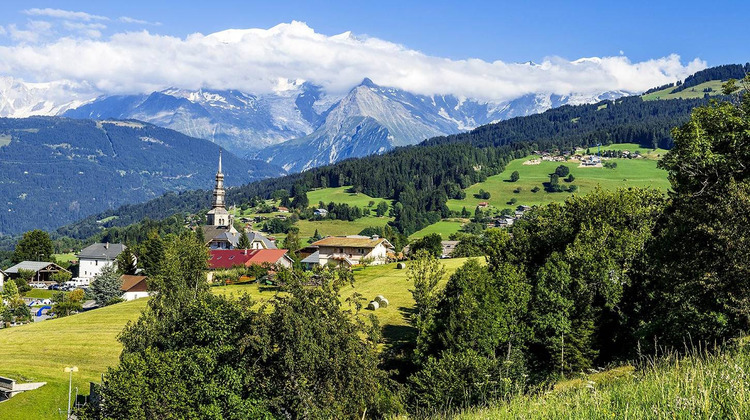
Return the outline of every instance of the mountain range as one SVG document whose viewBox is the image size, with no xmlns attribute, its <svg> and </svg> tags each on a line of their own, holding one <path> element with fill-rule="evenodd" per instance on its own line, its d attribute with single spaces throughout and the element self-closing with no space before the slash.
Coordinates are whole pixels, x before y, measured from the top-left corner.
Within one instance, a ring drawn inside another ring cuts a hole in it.
<svg viewBox="0 0 750 420">
<path fill-rule="evenodd" d="M 507 102 L 491 103 L 448 95 L 417 95 L 404 90 L 380 86 L 367 78 L 343 96 L 329 95 L 320 87 L 304 81 L 283 81 L 273 93 L 255 94 L 235 90 L 185 89 L 172 88 L 148 94 L 130 95 L 110 95 L 88 98 L 83 94 L 71 101 L 55 101 L 52 93 L 71 88 L 65 86 L 31 85 L 5 77 L 0 94 L 0 116 L 21 117 L 32 115 L 57 115 L 85 119 L 135 119 L 178 131 L 189 136 L 211 140 L 241 157 L 262 159 L 294 173 L 349 158 L 384 152 L 398 146 L 415 144 L 430 137 L 459 133 L 486 124 L 514 117 L 535 114 L 561 105 L 590 103 L 625 96 L 627 92 L 617 91 L 588 95 L 528 94 Z"/>
</svg>

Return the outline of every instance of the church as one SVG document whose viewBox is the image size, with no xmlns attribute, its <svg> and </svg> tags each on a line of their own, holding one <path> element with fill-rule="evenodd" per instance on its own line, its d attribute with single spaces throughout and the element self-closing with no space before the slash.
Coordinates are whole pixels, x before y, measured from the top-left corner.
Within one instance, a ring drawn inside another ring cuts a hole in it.
<svg viewBox="0 0 750 420">
<path fill-rule="evenodd" d="M 224 175 L 222 172 L 222 156 L 220 149 L 219 154 L 218 170 L 215 177 L 215 187 L 213 191 L 212 208 L 207 212 L 206 219 L 206 225 L 201 226 L 207 246 L 212 250 L 226 250 L 236 249 L 238 245 L 241 233 L 235 228 L 233 216 L 229 212 L 226 207 L 224 181 Z M 276 249 L 275 244 L 264 236 L 254 231 L 247 235 L 251 245 L 251 249 Z"/>
</svg>

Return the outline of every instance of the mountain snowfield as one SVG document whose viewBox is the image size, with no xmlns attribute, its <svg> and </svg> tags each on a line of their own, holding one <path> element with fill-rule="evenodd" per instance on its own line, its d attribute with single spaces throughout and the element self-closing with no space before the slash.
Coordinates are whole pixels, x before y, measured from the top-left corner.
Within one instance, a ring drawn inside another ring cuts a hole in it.
<svg viewBox="0 0 750 420">
<path fill-rule="evenodd" d="M 272 93 L 254 94 L 233 90 L 189 89 L 171 88 L 148 94 L 95 96 L 64 82 L 37 84 L 26 83 L 4 76 L 0 80 L 0 117 L 22 118 L 34 115 L 61 116 L 82 119 L 135 119 L 178 131 L 189 136 L 210 140 L 240 156 L 262 159 L 292 172 L 301 171 L 349 158 L 384 152 L 398 146 L 412 145 L 431 137 L 458 133 L 486 124 L 510 118 L 538 113 L 566 104 L 574 105 L 621 97 L 631 93 L 622 91 L 613 91 L 590 95 L 583 94 L 559 95 L 546 93 L 528 94 L 507 102 L 493 103 L 447 95 L 421 95 L 394 88 L 379 86 L 367 77 L 344 96 L 329 95 L 320 87 L 301 80 L 280 79 Z"/>
</svg>

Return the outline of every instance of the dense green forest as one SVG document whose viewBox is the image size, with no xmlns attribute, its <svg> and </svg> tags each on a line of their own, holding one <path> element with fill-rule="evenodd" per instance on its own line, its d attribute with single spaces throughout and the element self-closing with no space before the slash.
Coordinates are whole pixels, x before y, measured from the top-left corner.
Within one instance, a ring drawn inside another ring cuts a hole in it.
<svg viewBox="0 0 750 420">
<path fill-rule="evenodd" d="M 461 189 L 501 172 L 510 160 L 524 156 L 535 150 L 558 149 L 613 143 L 632 142 L 648 147 L 671 147 L 670 129 L 687 121 L 691 110 L 706 100 L 642 101 L 638 96 L 588 105 L 559 107 L 541 114 L 517 118 L 481 127 L 468 133 L 431 139 L 417 146 L 398 148 L 385 154 L 343 161 L 339 163 L 284 177 L 264 180 L 228 190 L 227 201 L 231 204 L 245 203 L 256 197 L 267 198 L 280 189 L 305 191 L 314 188 L 353 185 L 368 196 L 395 199 L 394 227 L 406 235 L 449 215 L 445 202 L 457 194 Z M 99 214 L 59 229 L 58 233 L 78 238 L 85 238 L 101 230 L 102 225 L 96 221 L 117 215 L 103 226 L 126 226 L 145 218 L 160 219 L 179 212 L 194 213 L 209 205 L 210 194 L 207 190 L 178 193 L 170 193 L 150 202 L 126 206 Z"/>
<path fill-rule="evenodd" d="M 209 141 L 189 137 L 174 131 L 139 122 L 101 122 L 52 117 L 33 117 L 22 119 L 0 119 L 0 193 L 4 204 L 0 210 L 0 234 L 16 234 L 35 228 L 51 230 L 91 214 L 119 207 L 123 204 L 141 202 L 157 197 L 167 191 L 181 191 L 211 187 L 220 148 Z M 228 185 L 239 185 L 259 179 L 284 174 L 283 170 L 259 161 L 247 161 L 227 153 L 223 156 Z"/>
</svg>

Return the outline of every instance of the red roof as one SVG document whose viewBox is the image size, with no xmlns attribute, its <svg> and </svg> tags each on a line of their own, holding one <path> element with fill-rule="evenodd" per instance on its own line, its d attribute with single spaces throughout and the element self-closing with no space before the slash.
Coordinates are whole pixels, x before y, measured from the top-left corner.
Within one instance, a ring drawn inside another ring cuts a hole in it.
<svg viewBox="0 0 750 420">
<path fill-rule="evenodd" d="M 259 264 L 268 263 L 273 264 L 279 261 L 289 251 L 285 249 L 236 249 L 232 250 L 210 250 L 209 269 L 224 269 L 236 266 L 249 266 L 255 264 Z"/>
</svg>

